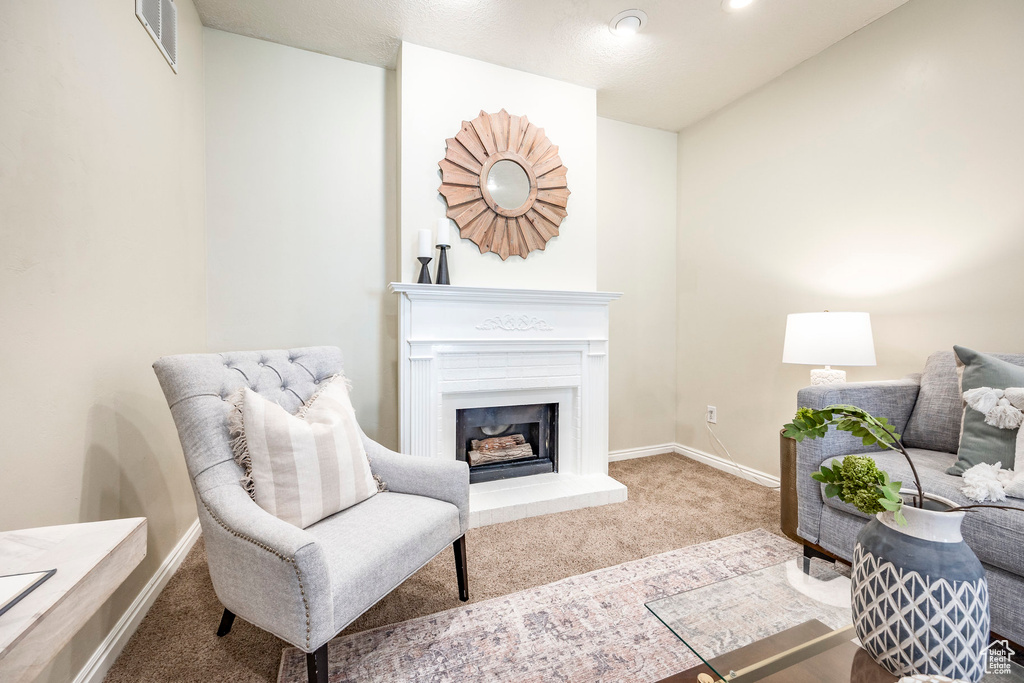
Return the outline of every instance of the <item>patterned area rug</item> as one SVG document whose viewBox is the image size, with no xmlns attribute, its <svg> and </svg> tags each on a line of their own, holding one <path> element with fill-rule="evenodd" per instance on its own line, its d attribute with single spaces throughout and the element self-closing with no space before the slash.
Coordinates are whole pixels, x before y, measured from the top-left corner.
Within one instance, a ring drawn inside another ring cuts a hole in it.
<svg viewBox="0 0 1024 683">
<path fill-rule="evenodd" d="M 699 663 L 696 657 L 643 605 L 647 602 L 776 564 L 799 554 L 798 545 L 764 530 L 756 530 L 579 575 L 498 598 L 335 639 L 329 643 L 329 683 L 364 681 L 420 681 L 443 682 L 474 681 L 655 681 Z M 278 683 L 306 683 L 305 653 L 295 647 L 283 651 Z"/>
</svg>

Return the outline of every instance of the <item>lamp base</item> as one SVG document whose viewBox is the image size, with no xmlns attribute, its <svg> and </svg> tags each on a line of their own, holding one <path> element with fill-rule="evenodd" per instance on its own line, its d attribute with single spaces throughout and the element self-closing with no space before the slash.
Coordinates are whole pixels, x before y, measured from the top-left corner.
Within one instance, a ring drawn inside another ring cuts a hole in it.
<svg viewBox="0 0 1024 683">
<path fill-rule="evenodd" d="M 839 383 L 846 383 L 846 372 L 842 370 L 831 369 L 828 365 L 823 369 L 813 369 L 810 371 L 811 381 L 811 385 L 823 385 Z"/>
</svg>

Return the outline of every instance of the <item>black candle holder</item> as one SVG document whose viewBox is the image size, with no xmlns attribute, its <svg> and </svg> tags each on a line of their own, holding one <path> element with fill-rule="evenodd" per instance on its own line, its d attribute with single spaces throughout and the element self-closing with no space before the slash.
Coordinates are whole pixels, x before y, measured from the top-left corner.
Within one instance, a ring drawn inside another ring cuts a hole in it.
<svg viewBox="0 0 1024 683">
<path fill-rule="evenodd" d="M 428 263 L 432 260 L 431 257 L 418 257 L 419 262 L 422 264 L 419 276 L 418 283 L 425 284 L 432 284 L 428 268 Z"/>
<path fill-rule="evenodd" d="M 450 285 L 448 265 L 446 251 L 450 248 L 449 245 L 437 245 L 437 247 L 440 251 L 436 271 L 435 284 L 442 285 Z"/>
</svg>

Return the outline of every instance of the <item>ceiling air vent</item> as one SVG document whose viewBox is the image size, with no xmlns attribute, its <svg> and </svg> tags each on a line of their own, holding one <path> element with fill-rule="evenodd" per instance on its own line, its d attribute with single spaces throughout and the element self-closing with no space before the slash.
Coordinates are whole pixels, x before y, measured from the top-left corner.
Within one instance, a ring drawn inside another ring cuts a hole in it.
<svg viewBox="0 0 1024 683">
<path fill-rule="evenodd" d="M 177 74 L 177 10 L 173 0 L 136 0 L 136 15 L 147 31 L 173 70 Z"/>
</svg>

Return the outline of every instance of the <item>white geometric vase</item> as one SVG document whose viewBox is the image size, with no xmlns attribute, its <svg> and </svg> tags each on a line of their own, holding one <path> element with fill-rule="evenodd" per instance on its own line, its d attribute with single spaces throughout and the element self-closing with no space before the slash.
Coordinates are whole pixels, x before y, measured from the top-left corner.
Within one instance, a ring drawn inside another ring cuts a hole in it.
<svg viewBox="0 0 1024 683">
<path fill-rule="evenodd" d="M 854 555 L 852 577 L 852 605 L 855 630 L 863 646 L 876 662 L 895 676 L 930 674 L 976 682 L 985 675 L 990 620 L 988 587 L 983 566 L 963 539 L 959 529 L 965 512 L 944 512 L 906 506 L 902 509 L 909 524 L 905 528 L 897 525 L 891 512 L 880 513 L 864 527 L 858 536 Z"/>
</svg>

